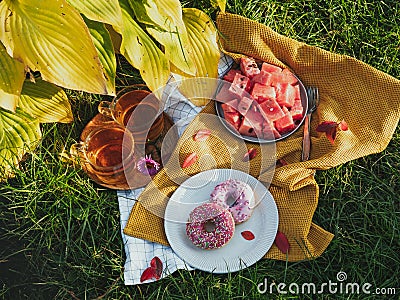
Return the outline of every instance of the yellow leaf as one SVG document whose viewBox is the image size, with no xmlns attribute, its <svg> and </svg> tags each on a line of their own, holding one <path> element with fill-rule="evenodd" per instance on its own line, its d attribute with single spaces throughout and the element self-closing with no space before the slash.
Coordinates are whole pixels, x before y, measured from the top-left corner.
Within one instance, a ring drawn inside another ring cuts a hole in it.
<svg viewBox="0 0 400 300">
<path fill-rule="evenodd" d="M 3 0 L 0 4 L 0 24 L 7 24 L 0 28 L 0 37 L 10 55 L 22 62 L 33 71 L 40 71 L 42 79 L 70 89 L 80 90 L 92 93 L 107 94 L 113 94 L 107 88 L 106 82 L 98 55 L 94 46 L 88 30 L 80 14 L 64 0 Z"/>
<path fill-rule="evenodd" d="M 5 110 L 0 108 L 0 130 L 3 134 L 0 138 L 0 181 L 12 176 L 13 170 L 18 167 L 18 163 L 26 152 L 32 151 L 36 146 L 41 136 L 41 134 L 38 120 L 34 119 L 17 108 L 15 113 Z"/>
<path fill-rule="evenodd" d="M 4 47 L 2 43 L 0 43 L 0 103 L 0 107 L 13 111 L 15 111 L 16 105 L 17 107 L 19 97 L 25 77 L 25 73 L 23 64 L 9 56 Z"/>
<path fill-rule="evenodd" d="M 132 18 L 133 13 L 128 4 L 123 0 L 120 1 L 123 17 L 122 41 L 121 48 L 121 53 L 129 62 L 133 67 L 138 68 L 143 79 L 152 92 L 157 92 L 157 96 L 160 96 L 161 91 L 156 91 L 165 86 L 170 74 L 169 67 L 169 63 L 165 56 L 146 33 L 143 30 Z"/>
<path fill-rule="evenodd" d="M 185 73 L 192 75 L 196 75 L 196 69 L 193 60 L 193 50 L 189 40 L 185 25 L 182 19 L 182 9 L 179 0 L 148 0 L 144 1 L 138 0 L 130 0 L 131 5 L 140 23 L 142 21 L 150 25 L 145 28 L 154 39 L 163 45 L 166 58 L 173 64 Z"/>
<path fill-rule="evenodd" d="M 115 54 L 113 48 L 113 43 L 110 36 L 109 32 L 106 28 L 104 24 L 99 22 L 94 21 L 84 18 L 85 22 L 88 27 L 91 36 L 95 47 L 99 56 L 104 72 L 107 82 L 107 89 L 109 92 L 109 94 L 115 94 L 115 88 L 116 66 L 116 59 Z"/>
<path fill-rule="evenodd" d="M 201 106 L 206 104 L 214 94 L 218 80 L 209 80 L 218 78 L 218 65 L 220 54 L 217 43 L 217 32 L 211 19 L 203 12 L 197 9 L 191 8 L 183 8 L 183 18 L 189 37 L 190 42 L 194 50 L 194 61 L 197 71 L 195 80 L 184 80 L 192 77 L 178 70 L 174 70 L 174 76 L 179 80 L 181 80 L 179 89 L 183 95 L 187 97 L 196 105 Z"/>
<path fill-rule="evenodd" d="M 73 121 L 73 117 L 71 107 L 67 96 L 63 90 L 55 85 L 37 78 L 35 83 L 28 80 L 25 81 L 19 103 L 19 107 L 28 114 L 37 119 L 40 123 L 57 122 L 67 123 Z"/>
<path fill-rule="evenodd" d="M 226 4 L 226 0 L 210 0 L 211 5 L 214 7 L 219 7 L 220 11 L 224 13 L 225 12 Z"/>
<path fill-rule="evenodd" d="M 92 20 L 104 23 L 109 24 L 117 28 L 122 28 L 122 15 L 118 0 L 67 0 L 70 5 L 71 5 L 88 18 Z"/>
</svg>

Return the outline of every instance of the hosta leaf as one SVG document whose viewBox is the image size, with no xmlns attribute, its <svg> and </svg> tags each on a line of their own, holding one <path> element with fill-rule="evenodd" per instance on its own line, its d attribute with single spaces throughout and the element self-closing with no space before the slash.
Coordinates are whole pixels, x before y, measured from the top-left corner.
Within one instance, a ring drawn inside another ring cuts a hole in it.
<svg viewBox="0 0 400 300">
<path fill-rule="evenodd" d="M 165 85 L 169 77 L 169 63 L 165 56 L 152 40 L 132 18 L 133 13 L 126 0 L 121 0 L 120 2 L 123 16 L 123 23 L 122 36 L 121 53 L 135 68 L 139 69 L 141 76 L 149 88 L 154 92 Z"/>
<path fill-rule="evenodd" d="M 193 56 L 196 67 L 196 77 L 198 77 L 195 81 L 191 80 L 185 81 L 184 78 L 191 78 L 188 74 L 183 73 L 178 70 L 172 70 L 178 80 L 183 80 L 180 84 L 179 90 L 195 104 L 200 106 L 206 104 L 212 96 L 214 94 L 217 82 L 216 80 L 210 80 L 210 78 L 217 78 L 218 74 L 218 65 L 220 54 L 217 44 L 217 32 L 211 19 L 203 12 L 197 9 L 191 8 L 183 8 L 183 20 L 186 26 L 189 35 L 189 39 L 194 51 L 194 55 Z M 199 77 L 208 78 L 203 80 Z"/>
<path fill-rule="evenodd" d="M 220 54 L 217 43 L 217 31 L 211 19 L 203 12 L 194 8 L 183 8 L 183 20 L 186 26 L 190 42 L 194 50 L 194 58 L 197 72 L 195 76 L 202 77 L 217 78 L 218 74 L 218 65 Z"/>
<path fill-rule="evenodd" d="M 71 5 L 88 18 L 92 20 L 112 25 L 117 28 L 121 28 L 122 24 L 122 15 L 118 0 L 67 0 L 70 5 Z"/>
<path fill-rule="evenodd" d="M 0 180 L 3 180 L 11 176 L 13 170 L 26 152 L 32 151 L 36 146 L 41 136 L 38 120 L 31 117 L 17 108 L 15 113 L 2 109 L 0 109 L 0 128 L 3 133 L 3 137 L 0 136 Z"/>
<path fill-rule="evenodd" d="M 64 123 L 71 122 L 73 119 L 70 103 L 64 91 L 55 85 L 37 78 L 35 83 L 28 80 L 25 81 L 18 106 L 24 111 L 32 116 L 32 117 L 37 118 L 40 123 L 53 122 L 62 122 Z"/>
<path fill-rule="evenodd" d="M 7 24 L 0 29 L 0 36 L 9 54 L 22 62 L 33 71 L 40 71 L 42 79 L 70 89 L 82 90 L 87 92 L 105 94 L 113 94 L 107 88 L 100 61 L 87 28 L 80 14 L 64 0 L 21 0 L 17 1 L 3 0 L 0 4 L 0 24 Z"/>
<path fill-rule="evenodd" d="M 25 73 L 23 64 L 9 56 L 5 48 L 1 42 L 0 45 L 0 107 L 14 111 L 18 103 L 19 96 L 21 92 L 22 87 L 25 77 Z"/>
<path fill-rule="evenodd" d="M 85 22 L 88 27 L 91 36 L 96 49 L 104 71 L 107 82 L 107 89 L 110 93 L 115 94 L 115 88 L 116 66 L 116 59 L 113 47 L 113 43 L 111 39 L 110 35 L 104 24 L 84 18 Z"/>
<path fill-rule="evenodd" d="M 221 12 L 225 12 L 226 4 L 226 0 L 210 0 L 211 5 L 214 7 L 219 7 L 219 8 Z"/>
<path fill-rule="evenodd" d="M 192 75 L 196 75 L 196 70 L 193 58 L 193 51 L 185 25 L 182 19 L 182 10 L 180 2 L 177 0 L 149 0 L 145 1 L 137 0 L 129 0 L 132 7 L 138 20 L 151 25 L 146 27 L 146 29 L 158 42 L 164 46 L 165 55 L 174 65 L 185 73 Z"/>
</svg>

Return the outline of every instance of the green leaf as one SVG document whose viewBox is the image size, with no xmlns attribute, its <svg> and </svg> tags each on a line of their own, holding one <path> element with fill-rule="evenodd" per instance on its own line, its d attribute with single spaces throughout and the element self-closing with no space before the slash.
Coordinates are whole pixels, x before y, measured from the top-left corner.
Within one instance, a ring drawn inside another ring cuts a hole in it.
<svg viewBox="0 0 400 300">
<path fill-rule="evenodd" d="M 100 60 L 107 80 L 107 89 L 110 93 L 115 94 L 115 88 L 116 66 L 116 59 L 114 51 L 113 43 L 110 36 L 109 32 L 106 28 L 104 24 L 84 18 L 86 25 L 87 25 Z"/>
<path fill-rule="evenodd" d="M 122 15 L 118 0 L 67 0 L 70 5 L 71 5 L 88 18 L 92 20 L 104 23 L 109 24 L 117 28 L 122 28 Z"/>
<path fill-rule="evenodd" d="M 22 87 L 25 77 L 25 73 L 23 64 L 9 56 L 5 48 L 1 42 L 0 44 L 0 103 L 0 107 L 14 111 L 18 103 L 19 96 L 21 92 Z"/>
<path fill-rule="evenodd" d="M 122 36 L 121 53 L 135 68 L 139 69 L 140 73 L 150 90 L 154 92 L 166 84 L 170 74 L 169 67 L 169 63 L 165 56 L 152 40 L 132 18 L 133 13 L 126 0 L 121 0 L 120 2 L 123 15 L 123 23 Z"/>
<path fill-rule="evenodd" d="M 219 7 L 220 11 L 224 13 L 225 12 L 226 4 L 226 0 L 210 0 L 211 5 L 215 8 L 218 7 Z"/>
<path fill-rule="evenodd" d="M 189 40 L 185 25 L 182 19 L 182 9 L 179 0 L 149 0 L 145 1 L 137 0 L 130 0 L 130 3 L 138 20 L 151 25 L 146 27 L 146 29 L 151 36 L 157 41 L 164 46 L 164 50 L 166 58 L 171 61 L 174 65 L 185 73 L 195 75 L 196 73 L 196 69 L 193 60 L 193 50 Z"/>
<path fill-rule="evenodd" d="M 28 80 L 25 81 L 18 106 L 24 111 L 33 117 L 38 119 L 39 123 L 58 122 L 68 123 L 73 120 L 72 110 L 67 96 L 63 90 L 55 85 L 37 78 L 35 83 Z"/>
<path fill-rule="evenodd" d="M 64 0 L 3 0 L 0 4 L 0 24 L 6 24 L 0 28 L 0 37 L 10 55 L 22 62 L 33 71 L 40 71 L 42 79 L 70 89 L 80 90 L 92 93 L 107 94 L 112 94 L 112 91 L 108 91 L 100 61 L 85 23 L 79 13 Z"/>
<path fill-rule="evenodd" d="M 38 120 L 31 117 L 27 114 L 17 108 L 15 113 L 5 110 L 0 108 L 0 132 L 3 132 L 3 137 L 0 136 L 0 181 L 12 176 L 12 172 L 27 151 L 28 152 L 34 150 L 41 136 L 41 134 Z"/>
</svg>

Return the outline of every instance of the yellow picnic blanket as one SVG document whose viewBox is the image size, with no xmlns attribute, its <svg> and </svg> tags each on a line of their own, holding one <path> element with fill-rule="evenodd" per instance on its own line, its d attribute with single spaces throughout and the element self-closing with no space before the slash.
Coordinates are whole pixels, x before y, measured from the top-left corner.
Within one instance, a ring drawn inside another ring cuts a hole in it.
<svg viewBox="0 0 400 300">
<path fill-rule="evenodd" d="M 199 157 L 211 155 L 217 168 L 235 168 L 247 172 L 261 181 L 268 187 L 276 202 L 279 214 L 279 230 L 287 236 L 291 247 L 288 256 L 289 262 L 320 256 L 332 240 L 333 235 L 311 221 L 318 203 L 319 192 L 318 185 L 314 178 L 315 170 L 325 170 L 364 156 L 384 150 L 388 144 L 398 124 L 400 113 L 400 81 L 393 77 L 349 56 L 335 54 L 297 41 L 279 34 L 266 26 L 237 15 L 222 12 L 217 18 L 217 27 L 221 34 L 221 44 L 224 52 L 236 59 L 244 55 L 254 57 L 263 61 L 289 68 L 300 78 L 305 86 L 314 86 L 319 88 L 320 96 L 320 105 L 312 117 L 311 130 L 312 151 L 310 161 L 300 162 L 302 145 L 302 126 L 295 134 L 284 140 L 276 143 L 276 159 L 283 159 L 289 164 L 276 169 L 272 176 L 270 171 L 262 165 L 266 158 L 257 155 L 248 165 L 239 163 L 232 159 L 232 152 L 228 149 L 239 140 L 232 136 L 221 123 L 209 124 L 204 115 L 215 114 L 214 103 L 210 102 L 188 127 L 179 142 L 170 160 L 146 188 L 133 208 L 123 233 L 166 245 L 168 242 L 164 231 L 162 215 L 169 196 L 175 191 L 184 176 L 190 176 L 204 170 L 204 166 L 197 162 L 183 171 L 176 162 L 182 163 L 184 159 L 189 153 L 196 152 Z M 323 121 L 340 121 L 345 120 L 350 128 L 346 131 L 339 131 L 335 143 L 331 144 L 323 133 L 316 132 L 317 125 Z M 201 146 L 190 138 L 195 133 L 207 125 L 212 130 L 214 138 L 207 139 Z M 274 244 L 264 257 L 283 260 L 287 258 Z M 259 153 L 264 153 L 259 144 L 246 143 L 246 148 L 255 147 Z"/>
</svg>

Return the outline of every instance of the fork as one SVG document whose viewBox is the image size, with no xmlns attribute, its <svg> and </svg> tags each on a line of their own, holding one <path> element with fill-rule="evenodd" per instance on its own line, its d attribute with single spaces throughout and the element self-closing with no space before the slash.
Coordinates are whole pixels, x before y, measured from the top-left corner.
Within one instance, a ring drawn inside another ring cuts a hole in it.
<svg viewBox="0 0 400 300">
<path fill-rule="evenodd" d="M 306 90 L 308 98 L 308 109 L 305 120 L 304 127 L 303 137 L 302 154 L 301 161 L 306 161 L 309 159 L 311 147 L 310 132 L 311 115 L 316 109 L 319 102 L 319 95 L 318 88 L 314 87 L 307 87 Z"/>
</svg>

